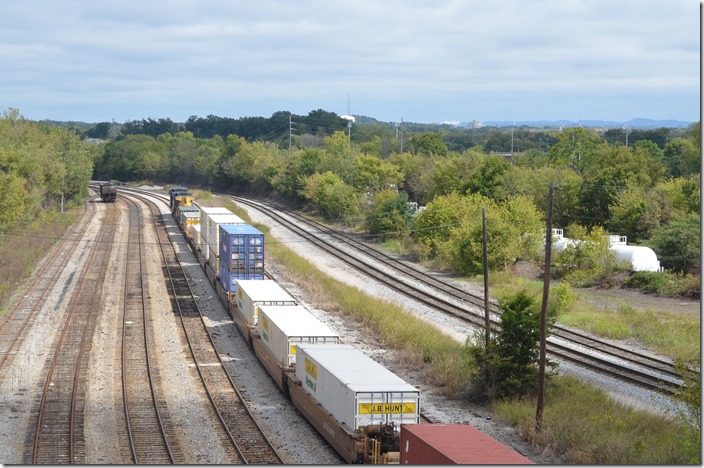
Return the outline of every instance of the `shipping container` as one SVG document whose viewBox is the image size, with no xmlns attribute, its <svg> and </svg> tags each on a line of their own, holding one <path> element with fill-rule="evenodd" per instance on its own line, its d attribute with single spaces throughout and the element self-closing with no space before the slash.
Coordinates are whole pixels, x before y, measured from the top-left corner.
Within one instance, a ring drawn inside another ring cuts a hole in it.
<svg viewBox="0 0 704 468">
<path fill-rule="evenodd" d="M 201 237 L 201 228 L 200 224 L 195 224 L 191 226 L 191 231 L 192 241 L 194 245 L 196 248 L 200 247 Z"/>
<path fill-rule="evenodd" d="M 534 464 L 531 460 L 527 458 L 480 431 L 466 424 L 405 424 L 401 426 L 400 464 L 420 464 L 424 465 L 453 464 L 483 465 L 494 464 L 506 465 L 511 464 Z"/>
<path fill-rule="evenodd" d="M 235 293 L 237 309 L 247 323 L 251 326 L 256 326 L 258 318 L 258 307 L 265 305 L 292 306 L 297 305 L 295 299 L 279 285 L 276 281 L 264 279 L 259 280 L 255 279 L 237 279 L 234 289 L 231 292 Z"/>
<path fill-rule="evenodd" d="M 305 390 L 339 421 L 352 430 L 356 430 L 364 426 L 379 424 L 394 424 L 398 427 L 402 424 L 418 424 L 420 415 L 420 391 L 360 351 L 351 346 L 341 344 L 329 345 L 297 344 L 295 375 Z"/>
<path fill-rule="evenodd" d="M 220 242 L 220 225 L 246 225 L 245 221 L 233 214 L 212 214 L 207 216 L 207 243 L 209 247 L 209 250 L 215 250 L 214 255 L 219 256 Z"/>
<path fill-rule="evenodd" d="M 196 211 L 185 211 L 184 208 L 186 207 L 179 207 L 179 224 L 186 229 L 191 225 L 200 224 L 200 214 Z"/>
<path fill-rule="evenodd" d="M 231 295 L 235 294 L 237 290 L 237 282 L 240 280 L 253 280 L 262 281 L 266 279 L 264 273 L 246 273 L 230 272 L 225 265 L 219 265 L 219 260 L 214 256 L 212 248 L 209 252 L 210 256 L 209 261 L 214 270 L 219 272 L 220 283 L 225 291 Z"/>
<path fill-rule="evenodd" d="M 175 219 L 180 226 L 184 226 L 183 222 L 185 213 L 198 213 L 198 208 L 194 206 L 176 206 L 173 214 Z"/>
<path fill-rule="evenodd" d="M 214 215 L 219 214 L 233 214 L 229 209 L 222 207 L 200 207 L 201 213 L 201 218 L 202 232 L 201 234 L 202 238 L 202 242 L 207 245 L 208 241 L 208 233 L 207 229 L 208 221 L 208 216 L 212 214 Z"/>
<path fill-rule="evenodd" d="M 247 275 L 254 274 L 264 274 L 264 234 L 252 226 L 244 224 L 223 224 L 219 225 L 220 235 L 219 255 L 220 263 L 232 273 Z"/>
<path fill-rule="evenodd" d="M 319 344 L 336 344 L 340 342 L 339 335 L 319 320 L 311 313 L 301 306 L 280 306 L 260 305 L 258 313 L 257 327 L 261 341 L 273 355 L 277 362 L 284 367 L 292 367 L 296 362 L 296 344 L 302 343 Z"/>
</svg>

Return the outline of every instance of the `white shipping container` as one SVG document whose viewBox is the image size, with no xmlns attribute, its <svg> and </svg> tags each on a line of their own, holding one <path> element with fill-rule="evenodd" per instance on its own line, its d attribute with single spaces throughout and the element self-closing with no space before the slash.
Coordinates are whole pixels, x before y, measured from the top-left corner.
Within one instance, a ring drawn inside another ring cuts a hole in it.
<svg viewBox="0 0 704 468">
<path fill-rule="evenodd" d="M 295 374 L 305 390 L 339 421 L 353 430 L 372 424 L 380 424 L 395 423 L 398 428 L 402 424 L 418 424 L 420 416 L 420 391 L 360 351 L 349 345 L 324 345 L 298 344 L 297 349 L 297 362 Z"/>
<path fill-rule="evenodd" d="M 195 224 L 197 225 L 192 225 L 192 239 L 193 243 L 196 247 L 196 248 L 200 246 L 201 238 L 201 228 L 200 224 Z"/>
<path fill-rule="evenodd" d="M 296 362 L 296 345 L 301 343 L 320 344 L 336 344 L 340 342 L 339 335 L 319 320 L 302 306 L 267 306 L 259 306 L 257 326 L 261 340 L 280 364 L 286 367 L 292 367 Z"/>
<path fill-rule="evenodd" d="M 179 221 L 184 228 L 189 225 L 195 225 L 200 223 L 200 214 L 197 212 L 193 212 L 181 211 L 179 215 Z"/>
<path fill-rule="evenodd" d="M 276 281 L 270 280 L 237 280 L 236 281 L 236 302 L 238 310 L 245 320 L 251 326 L 257 326 L 258 307 L 266 305 L 292 306 L 296 305 L 296 300 L 287 293 Z"/>
<path fill-rule="evenodd" d="M 219 259 L 217 255 L 217 250 L 211 249 L 213 248 L 209 246 L 208 251 L 208 260 L 211 266 L 215 272 L 219 272 Z"/>
<path fill-rule="evenodd" d="M 219 226 L 225 224 L 246 224 L 244 220 L 233 214 L 215 214 L 211 215 L 208 215 L 207 225 L 209 250 L 214 250 L 216 256 L 219 255 L 219 245 L 220 239 Z"/>
<path fill-rule="evenodd" d="M 202 239 L 203 239 L 202 243 L 206 245 L 208 244 L 208 230 L 207 232 L 208 217 L 209 215 L 224 214 L 233 214 L 230 210 L 224 207 L 200 207 L 201 225 L 203 226 Z M 206 255 L 207 258 L 207 252 Z"/>
</svg>

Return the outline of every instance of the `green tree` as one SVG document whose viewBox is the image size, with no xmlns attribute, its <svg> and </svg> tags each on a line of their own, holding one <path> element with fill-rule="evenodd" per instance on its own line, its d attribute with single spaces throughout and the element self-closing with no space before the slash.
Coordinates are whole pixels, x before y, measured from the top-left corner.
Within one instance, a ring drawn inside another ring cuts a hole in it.
<svg viewBox="0 0 704 468">
<path fill-rule="evenodd" d="M 699 172 L 700 167 L 699 164 L 700 156 L 698 148 L 690 141 L 682 138 L 676 138 L 668 143 L 665 147 L 664 152 L 664 161 L 668 168 L 669 175 L 672 177 L 680 177 Z"/>
<path fill-rule="evenodd" d="M 701 252 L 700 247 L 701 243 L 700 232 L 700 215 L 696 213 L 676 213 L 670 222 L 655 229 L 649 243 L 658 256 L 662 266 L 677 273 L 699 273 L 701 268 L 700 259 Z"/>
<path fill-rule="evenodd" d="M 433 257 L 437 256 L 440 246 L 449 240 L 452 232 L 452 228 L 459 225 L 474 212 L 472 206 L 467 203 L 467 198 L 456 192 L 437 197 L 427 204 L 427 208 L 416 216 L 413 225 L 413 236 L 418 244 L 423 255 Z"/>
<path fill-rule="evenodd" d="M 486 197 L 498 200 L 506 199 L 499 196 L 498 188 L 501 184 L 503 175 L 509 170 L 510 165 L 503 157 L 499 156 L 489 155 L 483 161 L 476 172 L 473 173 L 464 185 L 463 190 L 467 193 L 478 193 Z"/>
<path fill-rule="evenodd" d="M 431 171 L 432 165 L 430 158 L 410 153 L 396 153 L 389 156 L 389 162 L 400 168 L 402 175 L 402 180 L 399 188 L 405 191 L 408 195 L 410 200 L 416 201 L 421 204 L 427 203 L 432 198 L 428 198 L 423 183 L 423 175 Z"/>
<path fill-rule="evenodd" d="M 474 363 L 471 377 L 473 399 L 494 401 L 509 398 L 534 395 L 539 363 L 540 315 L 540 308 L 537 300 L 523 290 L 500 301 L 501 317 L 501 333 L 491 337 L 488 349 L 482 344 L 475 344 L 467 346 L 467 357 Z"/>
<path fill-rule="evenodd" d="M 300 200 L 305 184 L 307 178 L 318 171 L 322 154 L 322 150 L 315 148 L 307 148 L 302 150 L 294 151 L 283 166 L 272 179 L 272 186 L 283 195 L 294 201 Z"/>
<path fill-rule="evenodd" d="M 402 174 L 397 166 L 372 155 L 361 155 L 355 159 L 352 180 L 353 185 L 358 191 L 376 193 L 396 187 L 402 181 Z"/>
<path fill-rule="evenodd" d="M 478 194 L 464 196 L 464 201 L 469 207 L 468 214 L 461 219 L 461 223 L 451 228 L 449 239 L 438 247 L 439 256 L 458 274 L 477 275 L 483 273 L 483 251 L 482 208 L 486 208 L 487 220 L 488 265 L 491 270 L 503 269 L 521 259 L 534 261 L 538 258 L 542 244 L 541 233 L 543 224 L 543 217 L 528 197 L 516 197 L 499 204 Z"/>
<path fill-rule="evenodd" d="M 344 222 L 348 222 L 354 219 L 359 213 L 359 196 L 352 186 L 348 185 L 338 176 L 329 171 L 323 174 L 315 173 L 307 178 L 302 194 L 303 197 L 311 203 L 318 213 L 328 220 L 332 220 Z"/>
<path fill-rule="evenodd" d="M 598 134 L 592 130 L 579 127 L 563 129 L 558 136 L 558 142 L 549 148 L 548 157 L 552 164 L 567 166 L 574 170 L 581 175 L 590 167 L 592 161 L 596 154 L 596 150 L 600 140 Z"/>
<path fill-rule="evenodd" d="M 397 192 L 390 190 L 377 193 L 373 208 L 367 219 L 366 228 L 370 233 L 377 234 L 382 234 L 397 238 L 404 238 L 410 233 L 410 226 L 414 213 L 414 209 L 408 202 L 408 195 L 404 192 Z"/>
<path fill-rule="evenodd" d="M 589 171 L 584 176 L 580 195 L 581 215 L 586 219 L 589 225 L 602 225 L 608 223 L 611 216 L 610 209 L 617 201 L 620 192 L 630 185 L 637 185 L 647 189 L 653 187 L 659 177 L 657 173 L 653 174 L 650 164 L 651 160 L 646 152 L 633 152 L 625 147 L 617 147 L 602 143 L 598 148 L 596 155 Z"/>
<path fill-rule="evenodd" d="M 25 202 L 27 193 L 25 188 L 26 180 L 18 175 L 11 173 L 5 173 L 0 170 L 0 232 L 5 232 L 17 225 L 21 219 L 25 212 Z"/>
<path fill-rule="evenodd" d="M 446 156 L 448 152 L 448 148 L 444 142 L 441 135 L 436 133 L 418 133 L 411 136 L 410 141 L 413 154 L 419 154 L 429 156 L 433 155 L 438 156 Z"/>
<path fill-rule="evenodd" d="M 567 226 L 566 237 L 573 241 L 560 246 L 553 244 L 553 274 L 575 286 L 589 286 L 612 274 L 617 269 L 615 254 L 611 249 L 609 240 L 602 227 L 593 227 L 590 232 L 586 227 L 575 224 Z"/>
</svg>

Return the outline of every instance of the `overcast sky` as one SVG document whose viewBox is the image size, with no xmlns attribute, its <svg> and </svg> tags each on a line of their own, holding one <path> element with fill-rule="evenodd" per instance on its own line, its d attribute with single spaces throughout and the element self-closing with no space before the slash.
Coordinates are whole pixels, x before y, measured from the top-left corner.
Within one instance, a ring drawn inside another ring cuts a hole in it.
<svg viewBox="0 0 704 468">
<path fill-rule="evenodd" d="M 183 123 L 190 115 L 232 117 L 265 116 L 281 110 L 304 115 L 315 109 L 373 117 L 383 121 L 430 122 L 453 121 L 593 119 L 623 121 L 638 117 L 695 121 L 700 120 L 700 3 L 695 0 L 287 0 L 181 0 L 177 1 L 21 0 L 0 3 L 0 111 L 16 107 L 25 118 L 95 122 L 166 118 Z"/>
</svg>

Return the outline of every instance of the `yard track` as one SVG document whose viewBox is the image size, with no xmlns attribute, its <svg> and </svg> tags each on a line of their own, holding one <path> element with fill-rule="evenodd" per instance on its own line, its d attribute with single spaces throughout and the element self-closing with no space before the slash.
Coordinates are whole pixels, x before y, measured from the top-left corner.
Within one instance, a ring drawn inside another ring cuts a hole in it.
<svg viewBox="0 0 704 468">
<path fill-rule="evenodd" d="M 412 299 L 458 319 L 480 329 L 484 329 L 484 298 L 453 285 L 445 279 L 426 272 L 412 265 L 384 252 L 355 236 L 342 233 L 290 210 L 265 202 L 237 197 L 232 197 L 236 202 L 264 212 L 275 221 L 344 263 L 392 289 Z M 636 385 L 670 394 L 679 390 L 683 384 L 682 376 L 675 369 L 672 361 L 647 353 L 638 352 L 558 324 L 552 327 L 547 346 L 549 356 L 570 362 Z M 500 312 L 497 303 L 489 303 L 491 329 L 493 333 L 500 333 Z"/>
</svg>

